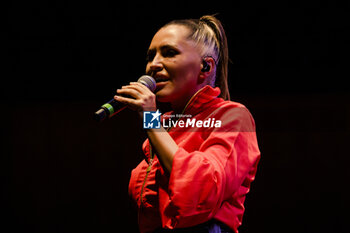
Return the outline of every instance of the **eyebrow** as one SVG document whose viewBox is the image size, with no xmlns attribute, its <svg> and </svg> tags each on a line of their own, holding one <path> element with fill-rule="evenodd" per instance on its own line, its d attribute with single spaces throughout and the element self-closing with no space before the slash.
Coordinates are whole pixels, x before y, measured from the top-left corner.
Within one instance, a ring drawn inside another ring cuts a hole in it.
<svg viewBox="0 0 350 233">
<path fill-rule="evenodd" d="M 162 45 L 160 48 L 161 50 L 166 49 L 173 49 L 178 51 L 180 49 L 176 47 L 176 46 L 168 44 L 164 44 L 166 45 Z M 148 53 L 156 51 L 156 48 L 152 48 L 148 50 L 147 53 L 148 55 Z"/>
</svg>

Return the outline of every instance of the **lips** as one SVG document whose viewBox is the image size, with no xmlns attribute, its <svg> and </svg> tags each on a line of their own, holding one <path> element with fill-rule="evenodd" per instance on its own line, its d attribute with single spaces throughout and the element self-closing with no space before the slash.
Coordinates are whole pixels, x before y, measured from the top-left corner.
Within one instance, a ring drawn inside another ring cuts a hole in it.
<svg viewBox="0 0 350 233">
<path fill-rule="evenodd" d="M 156 93 L 165 87 L 168 83 L 167 81 L 168 81 L 171 79 L 167 77 L 162 75 L 156 75 L 154 76 L 153 76 L 156 81 L 156 86 L 155 93 Z"/>
<path fill-rule="evenodd" d="M 156 83 L 169 81 L 171 79 L 167 77 L 168 76 L 160 75 L 155 75 L 154 78 L 156 82 Z"/>
</svg>

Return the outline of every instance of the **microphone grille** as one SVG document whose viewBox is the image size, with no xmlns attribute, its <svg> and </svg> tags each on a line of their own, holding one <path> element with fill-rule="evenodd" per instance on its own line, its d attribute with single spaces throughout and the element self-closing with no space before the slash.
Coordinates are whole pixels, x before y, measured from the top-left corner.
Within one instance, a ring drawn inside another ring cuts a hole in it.
<svg viewBox="0 0 350 233">
<path fill-rule="evenodd" d="M 140 77 L 137 82 L 139 82 L 146 86 L 148 88 L 149 88 L 153 93 L 156 88 L 156 82 L 153 77 L 146 75 L 144 75 Z"/>
</svg>

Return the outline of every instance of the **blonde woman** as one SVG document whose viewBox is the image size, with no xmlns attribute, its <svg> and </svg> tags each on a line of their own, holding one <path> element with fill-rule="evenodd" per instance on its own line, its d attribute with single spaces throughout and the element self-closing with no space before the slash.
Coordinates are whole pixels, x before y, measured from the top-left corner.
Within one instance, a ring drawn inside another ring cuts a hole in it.
<svg viewBox="0 0 350 233">
<path fill-rule="evenodd" d="M 256 137 L 254 121 L 250 113 L 242 104 L 231 101 L 227 82 L 228 52 L 226 35 L 220 21 L 213 16 L 204 16 L 199 19 L 176 20 L 165 25 L 154 35 L 147 53 L 146 74 L 155 78 L 157 87 L 154 93 L 140 83 L 133 82 L 117 91 L 115 98 L 141 114 L 145 111 L 157 111 L 156 101 L 170 103 L 172 111 L 163 116 L 176 116 L 177 121 L 182 121 L 181 115 L 189 117 L 192 125 L 182 129 L 180 123 L 168 128 L 146 129 L 148 138 L 143 145 L 145 159 L 132 171 L 129 187 L 129 193 L 138 206 L 139 228 L 141 233 L 160 232 L 236 232 L 242 221 L 245 197 L 255 176 L 260 155 Z M 210 124 L 204 128 L 203 122 L 214 120 L 217 125 Z M 201 121 L 201 124 L 194 124 L 194 121 Z"/>
</svg>

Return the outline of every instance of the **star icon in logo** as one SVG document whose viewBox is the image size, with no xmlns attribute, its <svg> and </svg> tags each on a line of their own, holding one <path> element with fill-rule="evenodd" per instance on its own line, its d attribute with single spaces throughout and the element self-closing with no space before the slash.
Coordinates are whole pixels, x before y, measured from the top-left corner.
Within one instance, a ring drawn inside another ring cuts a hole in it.
<svg viewBox="0 0 350 233">
<path fill-rule="evenodd" d="M 150 122 L 152 122 L 160 116 L 162 114 L 158 111 L 160 110 L 158 108 L 157 111 L 155 113 L 151 113 L 153 117 Z"/>
</svg>

